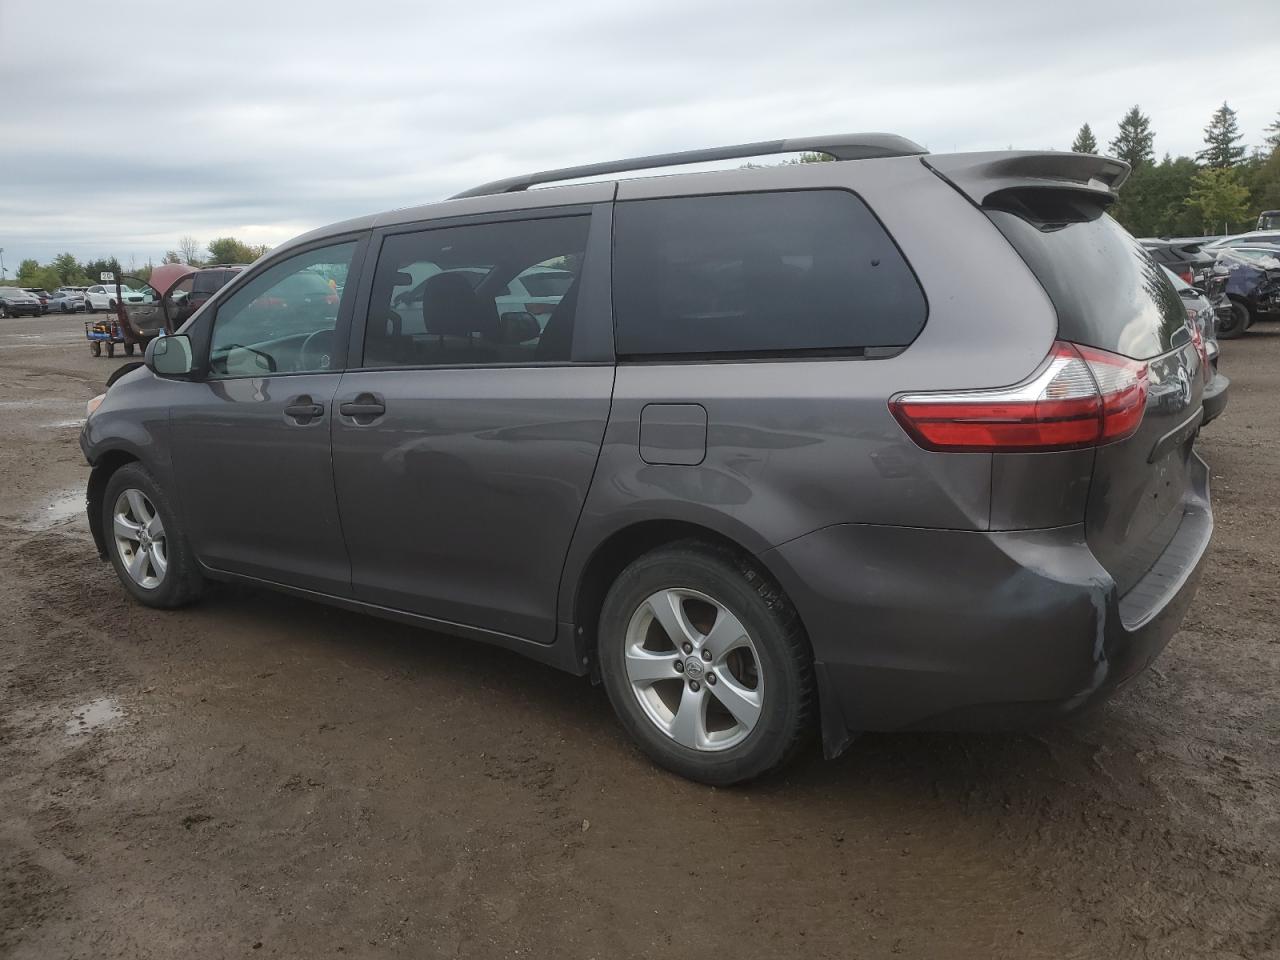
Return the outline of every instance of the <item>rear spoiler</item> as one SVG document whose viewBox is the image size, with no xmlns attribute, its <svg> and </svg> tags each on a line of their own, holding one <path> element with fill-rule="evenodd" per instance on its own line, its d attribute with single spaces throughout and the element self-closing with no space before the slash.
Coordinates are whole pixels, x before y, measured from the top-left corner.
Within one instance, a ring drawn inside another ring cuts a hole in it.
<svg viewBox="0 0 1280 960">
<path fill-rule="evenodd" d="M 1090 198 L 1106 206 L 1116 199 L 1116 192 L 1129 176 L 1130 168 L 1126 162 L 1096 155 L 1062 152 L 1000 152 L 929 155 L 920 158 L 923 163 L 979 206 L 983 206 L 993 195 L 1007 191 L 1042 190 L 1064 191 Z"/>
</svg>

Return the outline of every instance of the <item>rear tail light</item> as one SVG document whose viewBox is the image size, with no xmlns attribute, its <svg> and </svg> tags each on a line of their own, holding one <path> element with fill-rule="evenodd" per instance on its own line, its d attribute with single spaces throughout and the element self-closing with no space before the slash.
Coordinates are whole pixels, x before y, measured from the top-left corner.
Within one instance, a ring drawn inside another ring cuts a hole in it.
<svg viewBox="0 0 1280 960">
<path fill-rule="evenodd" d="M 1098 349 L 1057 340 L 1042 366 L 1023 384 L 989 390 L 904 394 L 890 400 L 890 411 L 917 444 L 929 450 L 974 452 L 1035 451 L 1075 449 L 1116 441 L 1134 434 L 1145 412 L 1148 381 L 1148 364 Z"/>
<path fill-rule="evenodd" d="M 1193 285 L 1195 281 L 1194 272 L 1189 268 L 1181 272 L 1179 276 L 1183 281 L 1189 285 Z"/>
<path fill-rule="evenodd" d="M 1207 384 L 1212 380 L 1213 372 L 1211 367 L 1206 343 L 1199 324 L 1193 320 L 1190 325 L 1192 341 L 1200 361 L 1204 380 Z"/>
</svg>

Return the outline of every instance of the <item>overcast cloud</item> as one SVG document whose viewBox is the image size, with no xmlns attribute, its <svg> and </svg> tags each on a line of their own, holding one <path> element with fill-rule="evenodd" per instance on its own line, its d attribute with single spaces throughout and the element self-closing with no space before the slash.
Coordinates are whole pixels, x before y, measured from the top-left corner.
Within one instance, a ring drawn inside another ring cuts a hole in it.
<svg viewBox="0 0 1280 960">
<path fill-rule="evenodd" d="M 186 233 L 202 242 L 224 234 L 267 245 L 336 219 L 439 199 L 470 185 L 522 171 L 668 150 L 781 137 L 865 130 L 898 132 L 939 151 L 1016 147 L 1066 149 L 1085 120 L 1105 146 L 1125 109 L 1138 102 L 1153 121 L 1157 153 L 1193 154 L 1212 111 L 1229 100 L 1251 146 L 1280 110 L 1276 69 L 1280 0 L 1096 3 L 780 0 L 764 5 L 746 2 L 559 0 L 553 3 L 322 2 L 302 0 L 207 4 L 0 0 L 0 246 L 11 277 L 22 256 L 46 261 L 59 252 L 156 261 Z"/>
</svg>

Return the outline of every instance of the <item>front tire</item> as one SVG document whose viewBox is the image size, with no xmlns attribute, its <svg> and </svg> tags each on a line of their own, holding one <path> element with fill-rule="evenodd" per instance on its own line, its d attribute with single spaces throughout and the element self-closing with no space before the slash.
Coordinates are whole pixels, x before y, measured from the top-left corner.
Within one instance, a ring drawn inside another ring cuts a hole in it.
<svg viewBox="0 0 1280 960">
<path fill-rule="evenodd" d="M 147 606 L 166 609 L 182 606 L 198 598 L 203 588 L 203 581 L 193 555 L 170 502 L 149 472 L 137 462 L 123 465 L 109 478 L 103 499 L 101 520 L 110 559 L 122 584 L 133 597 Z"/>
<path fill-rule="evenodd" d="M 603 681 L 612 704 L 624 728 L 655 763 L 685 777 L 718 787 L 755 779 L 785 765 L 812 730 L 816 701 L 811 651 L 798 616 L 780 589 L 758 567 L 727 549 L 695 541 L 684 541 L 654 550 L 636 560 L 619 575 L 605 599 L 599 623 L 598 654 Z"/>
</svg>

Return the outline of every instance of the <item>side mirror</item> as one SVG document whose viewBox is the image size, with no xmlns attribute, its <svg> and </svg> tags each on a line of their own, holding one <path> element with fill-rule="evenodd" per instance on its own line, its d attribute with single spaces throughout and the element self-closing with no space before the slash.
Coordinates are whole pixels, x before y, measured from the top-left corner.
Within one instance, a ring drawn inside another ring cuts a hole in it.
<svg viewBox="0 0 1280 960">
<path fill-rule="evenodd" d="M 156 337 L 148 343 L 144 356 L 144 363 L 156 375 L 166 377 L 183 377 L 192 373 L 193 361 L 191 342 L 188 336 L 180 334 Z"/>
<path fill-rule="evenodd" d="M 542 329 L 537 320 L 532 314 L 524 311 L 514 311 L 501 314 L 499 330 L 499 342 L 506 345 L 514 345 L 524 343 L 536 339 L 541 335 Z"/>
</svg>

